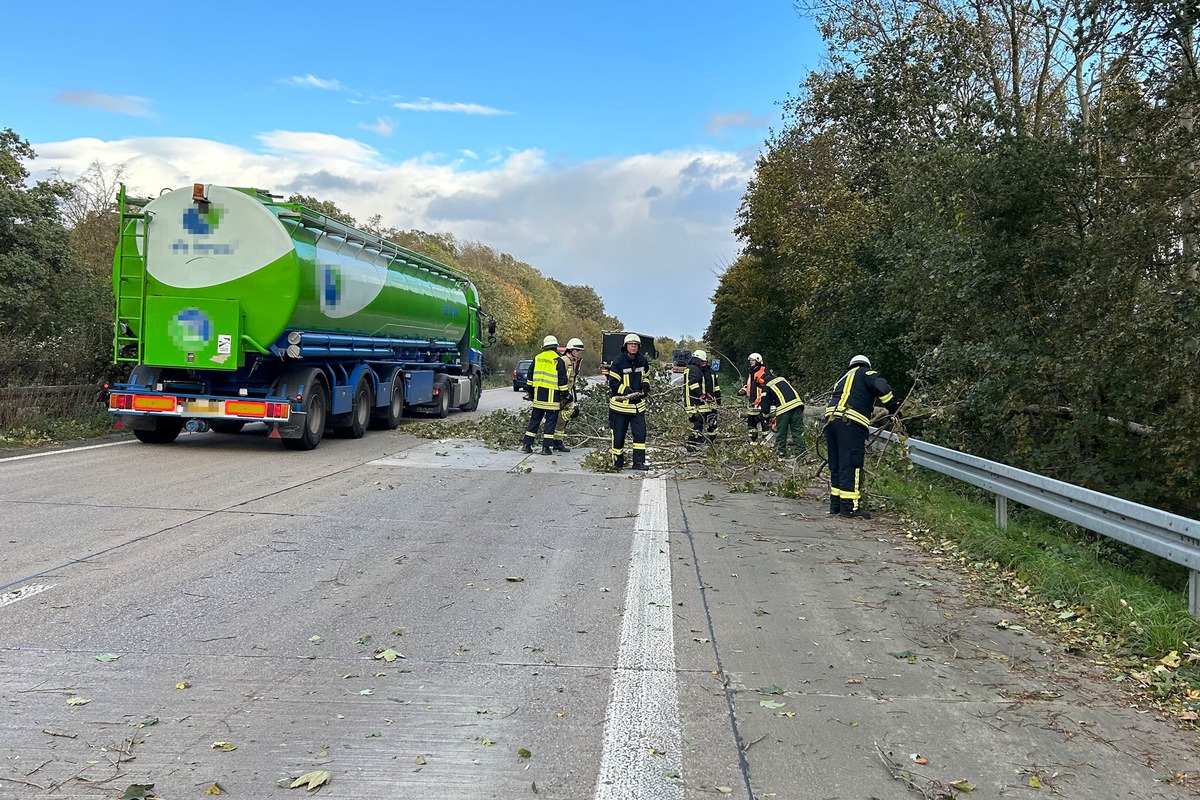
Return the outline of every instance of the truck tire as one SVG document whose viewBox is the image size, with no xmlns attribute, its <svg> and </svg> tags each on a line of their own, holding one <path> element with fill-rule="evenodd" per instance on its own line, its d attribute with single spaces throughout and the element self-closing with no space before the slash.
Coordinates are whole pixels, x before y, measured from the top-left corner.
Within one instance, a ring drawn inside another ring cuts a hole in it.
<svg viewBox="0 0 1200 800">
<path fill-rule="evenodd" d="M 469 401 L 459 407 L 460 410 L 470 412 L 477 410 L 481 396 L 482 388 L 481 376 L 477 373 L 471 375 L 470 379 L 471 387 Z"/>
<path fill-rule="evenodd" d="M 371 427 L 378 430 L 393 430 L 398 427 L 404 412 L 404 382 L 402 370 L 396 370 L 393 375 L 391 383 L 391 400 L 382 412 L 376 411 L 372 418 Z"/>
<path fill-rule="evenodd" d="M 286 449 L 301 451 L 308 451 L 317 447 L 324 435 L 329 404 L 328 395 L 323 383 L 316 380 L 309 388 L 302 401 L 301 408 L 307 415 L 302 436 L 298 438 L 281 440 Z"/>
<path fill-rule="evenodd" d="M 345 438 L 358 439 L 364 436 L 369 426 L 371 414 L 374 405 L 373 398 L 374 394 L 367 374 L 363 374 L 357 382 L 352 398 L 351 410 L 348 416 L 348 424 L 338 427 L 338 433 Z"/>
<path fill-rule="evenodd" d="M 146 430 L 134 430 L 134 435 L 139 441 L 149 444 L 168 444 L 175 441 L 182 429 L 184 422 L 182 418 L 173 417 L 154 419 L 154 428 Z"/>
<path fill-rule="evenodd" d="M 448 383 L 440 383 L 439 404 L 437 414 L 438 418 L 447 418 L 450 408 L 449 387 Z"/>
<path fill-rule="evenodd" d="M 239 421 L 218 420 L 220 421 L 213 421 L 210 425 L 211 430 L 217 433 L 234 435 L 240 433 L 246 423 Z"/>
</svg>

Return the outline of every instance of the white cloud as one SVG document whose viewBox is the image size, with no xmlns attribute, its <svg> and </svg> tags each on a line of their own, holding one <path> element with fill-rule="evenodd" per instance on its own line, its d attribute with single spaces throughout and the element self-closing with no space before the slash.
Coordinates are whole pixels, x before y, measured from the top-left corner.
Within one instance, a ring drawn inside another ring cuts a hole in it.
<svg viewBox="0 0 1200 800">
<path fill-rule="evenodd" d="M 461 155 L 467 158 L 475 160 L 479 158 L 478 154 L 474 151 L 469 149 L 463 149 L 459 151 Z"/>
<path fill-rule="evenodd" d="M 457 102 L 451 103 L 433 100 L 429 98 L 421 98 L 416 102 L 394 102 L 394 108 L 405 110 L 424 112 L 441 112 L 460 113 L 478 115 L 507 115 L 515 113 L 477 104 Z"/>
<path fill-rule="evenodd" d="M 39 157 L 31 166 L 36 179 L 58 168 L 70 180 L 97 160 L 107 165 L 125 164 L 131 192 L 148 193 L 198 182 L 257 187 L 281 194 L 302 193 L 333 201 L 361 221 L 378 212 L 385 226 L 451 232 L 459 239 L 476 240 L 533 265 L 546 275 L 567 283 L 594 285 L 611 312 L 629 327 L 658 335 L 702 334 L 711 313 L 710 297 L 719 280 L 714 273 L 735 258 L 734 217 L 757 154 L 714 150 L 666 152 L 568 163 L 550 162 L 537 150 L 512 151 L 493 164 L 463 159 L 448 161 L 426 154 L 398 162 L 386 162 L 375 149 L 355 140 L 321 133 L 275 131 L 259 135 L 264 148 L 257 152 L 208 140 L 151 138 L 106 141 L 90 139 L 34 144 Z"/>
<path fill-rule="evenodd" d="M 705 125 L 705 131 L 716 136 L 730 128 L 761 129 L 767 128 L 769 124 L 769 119 L 767 115 L 751 117 L 749 110 L 743 109 L 735 112 L 714 114 Z"/>
<path fill-rule="evenodd" d="M 339 91 L 343 88 L 337 79 L 323 79 L 310 74 L 306 74 L 302 76 L 292 76 L 281 81 L 288 85 L 310 88 L 315 88 L 333 91 Z"/>
<path fill-rule="evenodd" d="M 54 103 L 87 107 L 124 115 L 145 117 L 152 116 L 149 99 L 142 97 L 127 95 L 115 95 L 85 90 L 68 90 L 60 93 L 53 98 Z"/>
<path fill-rule="evenodd" d="M 379 117 L 374 124 L 366 123 L 359 123 L 358 127 L 362 129 L 374 132 L 382 136 L 391 136 L 394 130 L 394 122 L 388 117 Z"/>
</svg>

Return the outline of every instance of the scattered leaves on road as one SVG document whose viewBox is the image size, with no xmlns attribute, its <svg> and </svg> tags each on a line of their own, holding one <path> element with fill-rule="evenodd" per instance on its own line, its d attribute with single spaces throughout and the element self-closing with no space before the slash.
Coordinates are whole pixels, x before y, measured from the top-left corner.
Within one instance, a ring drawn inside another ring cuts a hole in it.
<svg viewBox="0 0 1200 800">
<path fill-rule="evenodd" d="M 118 654 L 108 653 L 103 653 L 95 657 L 96 660 L 102 663 L 109 663 L 122 657 Z"/>
<path fill-rule="evenodd" d="M 91 698 L 85 698 L 77 696 L 72 696 L 66 700 L 68 706 L 80 706 L 85 705 L 91 702 Z"/>
<path fill-rule="evenodd" d="M 237 745 L 235 743 L 227 741 L 216 741 L 211 744 L 210 748 L 222 752 L 230 752 L 237 749 Z"/>
<path fill-rule="evenodd" d="M 298 788 L 304 786 L 310 791 L 317 789 L 321 786 L 329 784 L 331 780 L 331 775 L 329 771 L 325 770 L 316 770 L 300 776 L 291 783 L 289 788 Z"/>
<path fill-rule="evenodd" d="M 403 659 L 406 657 L 401 653 L 392 648 L 386 648 L 375 653 L 374 658 L 383 660 L 387 663 L 391 663 L 399 659 Z"/>
</svg>

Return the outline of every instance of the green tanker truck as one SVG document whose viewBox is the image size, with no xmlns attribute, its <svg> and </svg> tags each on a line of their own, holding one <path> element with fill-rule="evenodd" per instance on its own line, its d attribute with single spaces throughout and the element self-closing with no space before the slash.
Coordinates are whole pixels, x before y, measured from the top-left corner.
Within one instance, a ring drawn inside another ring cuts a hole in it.
<svg viewBox="0 0 1200 800">
<path fill-rule="evenodd" d="M 406 409 L 446 416 L 450 409 L 475 410 L 482 391 L 483 347 L 494 341 L 495 323 L 482 310 L 476 289 L 467 277 L 441 263 L 305 207 L 255 189 L 198 184 L 149 199 L 128 198 L 122 185 L 119 195 L 120 234 L 112 268 L 116 311 L 113 361 L 133 365 L 128 382 L 109 386 L 109 407 L 143 443 L 172 443 L 183 430 L 238 433 L 247 422 L 263 422 L 291 450 L 315 449 L 328 429 L 356 439 L 369 427 L 395 429 Z"/>
</svg>

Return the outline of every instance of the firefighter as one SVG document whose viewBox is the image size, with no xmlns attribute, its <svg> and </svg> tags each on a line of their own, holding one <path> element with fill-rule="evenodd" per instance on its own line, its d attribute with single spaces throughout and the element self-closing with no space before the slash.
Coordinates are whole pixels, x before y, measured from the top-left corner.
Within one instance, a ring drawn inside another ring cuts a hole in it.
<svg viewBox="0 0 1200 800">
<path fill-rule="evenodd" d="M 761 408 L 761 402 L 765 384 L 774 378 L 764 365 L 762 355 L 758 353 L 751 353 L 748 359 L 749 367 L 746 385 L 738 391 L 738 395 L 747 398 L 747 408 L 746 419 L 751 442 L 758 442 L 760 430 L 764 435 L 769 429 L 769 424 Z"/>
<path fill-rule="evenodd" d="M 647 398 L 650 391 L 650 368 L 647 359 L 639 352 L 641 341 L 637 334 L 626 334 L 620 353 L 608 367 L 607 376 L 610 390 L 609 411 L 609 423 L 612 430 L 611 451 L 614 469 L 621 470 L 625 466 L 624 449 L 627 432 L 632 432 L 633 438 L 632 469 L 644 471 L 649 469 L 646 463 L 646 442 L 647 428 L 645 415 L 647 407 Z"/>
<path fill-rule="evenodd" d="M 872 413 L 876 402 L 884 406 L 890 413 L 898 415 L 901 403 L 895 398 L 887 381 L 873 369 L 866 355 L 856 355 L 850 360 L 849 369 L 835 385 L 829 404 L 825 410 L 827 423 L 825 429 L 830 475 L 830 513 L 844 516 L 869 518 L 870 514 L 862 507 L 865 449 Z"/>
<path fill-rule="evenodd" d="M 776 432 L 776 451 L 781 458 L 787 456 L 789 436 L 798 457 L 806 450 L 803 439 L 803 418 L 804 404 L 798 393 L 784 377 L 775 377 L 764 384 L 760 402 L 760 410 L 766 419 L 774 419 Z"/>
<path fill-rule="evenodd" d="M 716 374 L 709 365 L 707 353 L 702 349 L 696 349 L 687 363 L 687 371 L 684 383 L 684 403 L 694 430 L 688 439 L 687 449 L 693 452 L 701 443 L 710 442 L 717 426 L 717 415 L 716 406 L 720 404 L 720 390 Z"/>
<path fill-rule="evenodd" d="M 560 412 L 562 397 L 568 386 L 566 366 L 557 351 L 558 341 L 554 335 L 547 335 L 543 341 L 543 350 L 536 355 L 532 368 L 532 379 L 533 407 L 521 450 L 525 453 L 531 453 L 539 426 L 544 422 L 541 455 L 552 455 L 551 445 L 561 452 L 569 452 L 561 442 L 555 439 L 555 430 Z"/>
<path fill-rule="evenodd" d="M 579 338 L 572 338 L 566 345 L 561 356 L 567 371 L 567 390 L 562 394 L 559 421 L 554 434 L 555 442 L 555 449 L 564 452 L 569 452 L 569 448 L 565 447 L 564 440 L 569 421 L 578 415 L 580 411 L 576 401 L 577 397 L 577 380 L 584 344 Z"/>
</svg>

